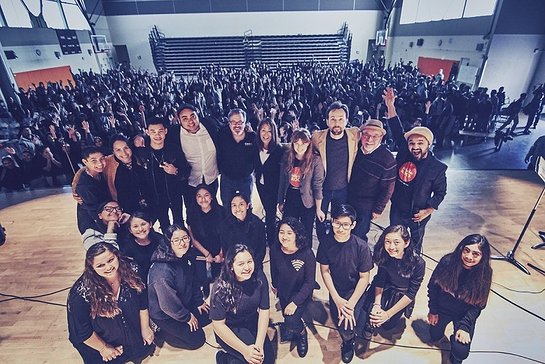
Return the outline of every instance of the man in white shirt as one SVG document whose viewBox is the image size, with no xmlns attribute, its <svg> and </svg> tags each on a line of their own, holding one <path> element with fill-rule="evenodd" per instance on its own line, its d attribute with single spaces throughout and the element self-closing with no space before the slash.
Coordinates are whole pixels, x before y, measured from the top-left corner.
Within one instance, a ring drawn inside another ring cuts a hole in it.
<svg viewBox="0 0 545 364">
<path fill-rule="evenodd" d="M 184 104 L 178 109 L 177 114 L 181 124 L 171 126 L 167 137 L 167 142 L 180 146 L 187 161 L 191 167 L 191 171 L 188 180 L 188 187 L 185 196 L 186 208 L 195 202 L 195 190 L 198 185 L 204 184 L 210 187 L 215 194 L 218 188 L 218 177 L 219 173 L 216 156 L 217 150 L 217 137 L 219 129 L 218 123 L 213 119 L 199 118 L 196 107 L 190 104 Z"/>
</svg>

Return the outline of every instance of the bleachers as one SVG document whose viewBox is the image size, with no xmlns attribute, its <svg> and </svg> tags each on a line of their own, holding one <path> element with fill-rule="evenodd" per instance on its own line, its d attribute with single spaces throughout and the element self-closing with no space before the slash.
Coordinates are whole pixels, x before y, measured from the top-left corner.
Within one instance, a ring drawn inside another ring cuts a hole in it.
<svg viewBox="0 0 545 364">
<path fill-rule="evenodd" d="M 337 34 L 256 36 L 248 35 L 237 37 L 207 37 L 185 38 L 168 38 L 158 30 L 156 26 L 150 31 L 149 40 L 154 62 L 157 71 L 172 71 L 176 74 L 193 74 L 203 65 L 212 64 L 228 68 L 242 68 L 256 61 L 275 65 L 279 63 L 289 65 L 302 62 L 315 61 L 327 64 L 337 64 L 349 62 L 352 36 L 345 23 Z"/>
</svg>

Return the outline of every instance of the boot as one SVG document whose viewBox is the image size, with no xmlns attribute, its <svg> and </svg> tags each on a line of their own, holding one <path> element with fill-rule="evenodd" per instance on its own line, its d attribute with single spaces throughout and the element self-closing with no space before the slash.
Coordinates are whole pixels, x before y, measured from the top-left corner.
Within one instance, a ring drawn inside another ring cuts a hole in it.
<svg viewBox="0 0 545 364">
<path fill-rule="evenodd" d="M 348 341 L 343 341 L 341 348 L 341 358 L 344 364 L 345 363 L 350 363 L 353 358 L 354 354 L 354 348 L 355 344 L 354 339 L 352 339 Z"/>
<path fill-rule="evenodd" d="M 296 345 L 298 354 L 301 358 L 305 357 L 308 351 L 308 335 L 305 327 L 303 330 L 298 336 Z"/>
</svg>

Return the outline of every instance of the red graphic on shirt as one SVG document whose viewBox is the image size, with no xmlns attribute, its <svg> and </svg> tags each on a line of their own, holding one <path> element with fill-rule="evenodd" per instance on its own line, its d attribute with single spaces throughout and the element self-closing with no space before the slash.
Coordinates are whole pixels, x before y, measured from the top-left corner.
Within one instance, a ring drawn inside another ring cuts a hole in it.
<svg viewBox="0 0 545 364">
<path fill-rule="evenodd" d="M 416 176 L 417 174 L 417 169 L 416 165 L 412 162 L 409 161 L 404 163 L 401 167 L 398 172 L 399 177 L 403 182 L 408 183 L 412 182 Z"/>
<path fill-rule="evenodd" d="M 296 188 L 300 188 L 301 186 L 301 180 L 302 176 L 301 169 L 300 167 L 293 167 L 290 172 L 290 177 L 289 182 L 292 187 Z"/>
</svg>

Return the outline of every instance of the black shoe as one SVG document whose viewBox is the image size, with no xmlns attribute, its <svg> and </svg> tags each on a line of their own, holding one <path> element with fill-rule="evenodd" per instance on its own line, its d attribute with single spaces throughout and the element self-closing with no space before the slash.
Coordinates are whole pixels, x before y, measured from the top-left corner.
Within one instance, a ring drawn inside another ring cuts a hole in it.
<svg viewBox="0 0 545 364">
<path fill-rule="evenodd" d="M 345 363 L 350 363 L 354 356 L 354 341 L 353 339 L 342 343 L 341 350 L 341 358 L 344 364 Z"/>
<path fill-rule="evenodd" d="M 305 327 L 302 332 L 299 336 L 297 340 L 296 346 L 298 355 L 302 358 L 306 356 L 308 352 L 308 335 Z"/>
</svg>

